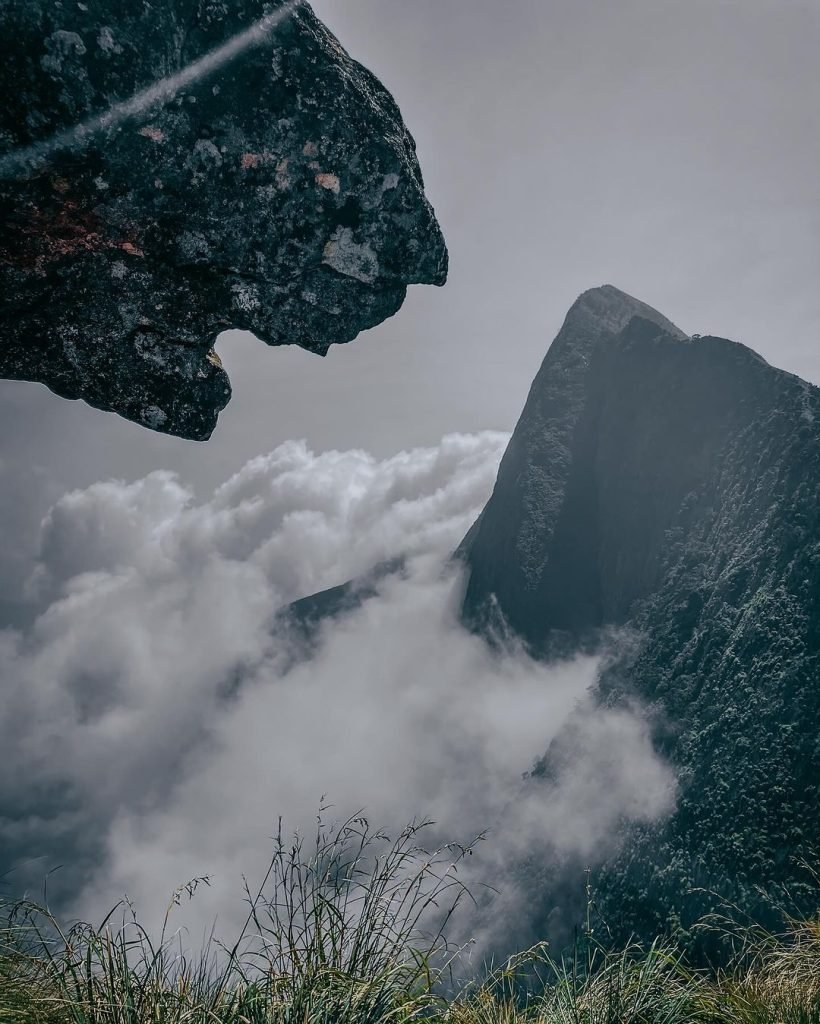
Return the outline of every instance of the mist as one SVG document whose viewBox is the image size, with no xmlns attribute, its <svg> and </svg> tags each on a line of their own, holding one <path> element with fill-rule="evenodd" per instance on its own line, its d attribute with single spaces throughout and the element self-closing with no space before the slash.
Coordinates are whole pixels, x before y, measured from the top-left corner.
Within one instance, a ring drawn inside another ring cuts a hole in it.
<svg viewBox="0 0 820 1024">
<path fill-rule="evenodd" d="M 430 817 L 440 840 L 466 842 L 486 831 L 487 839 L 471 862 L 468 883 L 495 886 L 493 943 L 508 941 L 498 913 L 521 931 L 533 925 L 531 903 L 520 886 L 520 864 L 535 852 L 594 863 L 616 848 L 623 821 L 654 821 L 674 808 L 675 776 L 655 754 L 641 708 L 601 709 L 592 696 L 600 658 L 586 655 L 558 664 L 539 664 L 513 644 L 496 650 L 461 626 L 458 615 L 463 581 L 449 557 L 490 495 L 506 434 L 446 436 L 437 447 L 414 449 L 381 461 L 361 451 L 312 453 L 303 442 L 289 442 L 247 464 L 203 503 L 173 473 L 155 472 L 136 482 L 107 481 L 62 496 L 41 524 L 39 555 L 25 583 L 33 623 L 0 633 L 0 662 L 8 690 L 0 730 L 8 768 L 0 782 L 0 834 L 7 888 L 36 890 L 49 870 L 64 865 L 49 880 L 49 898 L 71 916 L 98 920 L 126 893 L 146 923 L 158 925 L 174 888 L 204 874 L 211 882 L 183 912 L 192 934 L 202 934 L 215 919 L 228 936 L 243 920 L 242 879 L 262 876 L 280 816 L 286 831 L 309 828 L 323 798 L 336 818 L 364 809 L 371 821 L 397 831 L 413 819 Z M 296 599 L 345 581 L 398 554 L 405 557 L 405 570 L 380 582 L 378 593 L 350 613 L 323 623 L 308 653 L 296 650 L 283 608 Z M 573 753 L 549 785 L 523 778 L 568 722 L 574 723 Z M 458 926 L 487 946 L 480 917 Z"/>
</svg>

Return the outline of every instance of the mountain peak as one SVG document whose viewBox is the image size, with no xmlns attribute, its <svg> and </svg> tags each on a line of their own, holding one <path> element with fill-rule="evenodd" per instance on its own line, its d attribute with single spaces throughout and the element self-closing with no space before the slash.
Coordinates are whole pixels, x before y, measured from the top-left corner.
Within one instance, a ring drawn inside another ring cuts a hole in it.
<svg viewBox="0 0 820 1024">
<path fill-rule="evenodd" d="M 609 284 L 582 292 L 571 307 L 536 376 L 520 420 L 501 465 L 493 499 L 460 548 L 461 556 L 472 550 L 478 552 L 471 559 L 472 569 L 466 605 L 475 607 L 479 595 L 495 594 L 502 609 L 507 597 L 512 604 L 519 604 L 521 593 L 537 590 L 547 567 L 552 537 L 572 470 L 577 426 L 585 417 L 590 397 L 588 379 L 591 365 L 597 352 L 610 348 L 633 321 L 653 323 L 672 344 L 685 340 L 688 336 L 654 308 Z M 480 532 L 494 537 L 493 546 L 476 542 Z M 520 576 L 511 585 L 508 565 L 515 565 Z"/>
<path fill-rule="evenodd" d="M 493 495 L 460 549 L 467 578 L 462 614 L 471 627 L 493 636 L 516 635 L 538 657 L 572 653 L 616 632 L 629 640 L 609 650 L 595 696 L 610 705 L 636 698 L 652 710 L 653 740 L 685 781 L 677 811 L 648 831 L 624 829 L 622 850 L 598 869 L 597 904 L 623 940 L 656 934 L 658 920 L 676 927 L 722 905 L 693 894 L 711 891 L 761 922 L 782 891 L 798 892 L 794 853 L 818 844 L 820 753 L 818 744 L 820 633 L 820 390 L 772 366 L 743 345 L 718 337 L 687 338 L 655 310 L 609 285 L 580 295 L 545 358 L 502 462 Z M 562 758 L 561 743 L 573 743 L 571 732 L 560 737 L 542 764 L 546 775 Z"/>
<path fill-rule="evenodd" d="M 667 333 L 681 339 L 686 337 L 685 333 L 654 308 L 610 284 L 606 284 L 586 290 L 578 297 L 568 312 L 565 322 L 565 326 L 581 321 L 588 327 L 594 325 L 607 331 L 617 334 L 626 327 L 632 318 L 637 316 L 655 323 Z"/>
</svg>

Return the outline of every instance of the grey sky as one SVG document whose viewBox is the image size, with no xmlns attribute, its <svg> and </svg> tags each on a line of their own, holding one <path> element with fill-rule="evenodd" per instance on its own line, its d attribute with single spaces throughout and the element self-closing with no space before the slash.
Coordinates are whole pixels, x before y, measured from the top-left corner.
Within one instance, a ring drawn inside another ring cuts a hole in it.
<svg viewBox="0 0 820 1024">
<path fill-rule="evenodd" d="M 171 468 L 204 493 L 251 457 L 289 438 L 305 438 L 316 448 L 363 446 L 381 456 L 413 444 L 433 443 L 449 430 L 511 429 L 542 356 L 571 301 L 585 288 L 609 281 L 656 306 L 687 331 L 723 334 L 753 346 L 772 362 L 819 383 L 820 122 L 820 3 L 792 0 L 459 0 L 316 0 L 315 8 L 355 56 L 377 73 L 394 93 L 419 146 L 422 168 L 451 250 L 451 279 L 445 289 L 413 288 L 399 315 L 323 360 L 296 349 L 270 350 L 246 336 L 227 334 L 218 345 L 234 384 L 234 398 L 207 446 L 158 436 L 113 417 L 57 398 L 38 385 L 0 382 L 4 520 L 7 560 L 31 540 L 39 512 L 63 490 L 112 475 L 133 479 L 156 467 Z"/>
</svg>

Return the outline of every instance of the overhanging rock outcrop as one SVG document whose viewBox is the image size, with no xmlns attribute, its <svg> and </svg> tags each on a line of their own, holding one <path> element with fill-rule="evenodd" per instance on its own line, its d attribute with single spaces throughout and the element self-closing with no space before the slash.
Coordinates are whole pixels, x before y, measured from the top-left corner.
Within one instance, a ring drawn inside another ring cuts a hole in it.
<svg viewBox="0 0 820 1024">
<path fill-rule="evenodd" d="M 114 412 L 154 429 L 194 439 L 207 439 L 230 396 L 229 380 L 212 348 L 216 335 L 228 326 L 250 330 L 270 345 L 295 344 L 320 354 L 396 313 L 410 283 L 444 284 L 447 272 L 447 251 L 424 187 L 412 139 L 390 94 L 374 76 L 351 58 L 305 3 L 264 3 L 259 0 L 158 0 L 135 3 L 0 0 L 2 112 L 0 118 L 0 278 L 3 298 L 0 376 L 42 382 L 57 393 Z"/>
</svg>

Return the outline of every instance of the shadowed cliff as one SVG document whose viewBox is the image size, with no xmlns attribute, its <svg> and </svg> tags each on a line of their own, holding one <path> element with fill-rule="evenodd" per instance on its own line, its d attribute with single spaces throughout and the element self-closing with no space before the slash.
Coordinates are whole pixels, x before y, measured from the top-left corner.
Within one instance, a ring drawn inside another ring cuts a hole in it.
<svg viewBox="0 0 820 1024">
<path fill-rule="evenodd" d="M 598 562 L 602 540 L 598 512 L 600 499 L 590 472 L 595 456 L 591 448 L 601 427 L 600 382 L 609 370 L 603 367 L 599 353 L 614 346 L 619 333 L 635 320 L 634 330 L 683 338 L 682 333 L 656 311 L 611 286 L 586 291 L 571 308 L 534 381 L 523 412 L 501 464 L 493 496 L 459 551 L 469 561 L 469 579 L 465 601 L 466 615 L 477 625 L 500 614 L 508 625 L 537 651 L 549 630 L 585 631 L 600 626 L 611 611 L 603 606 L 616 596 L 602 590 Z"/>
<path fill-rule="evenodd" d="M 468 575 L 463 615 L 474 628 L 512 631 L 542 657 L 590 643 L 616 626 L 631 638 L 616 650 L 599 683 L 599 699 L 608 703 L 640 699 L 653 725 L 656 747 L 678 769 L 679 805 L 673 817 L 650 828 L 625 830 L 623 848 L 598 867 L 598 901 L 605 919 L 621 938 L 671 929 L 688 941 L 709 944 L 687 931 L 698 915 L 715 907 L 710 888 L 764 918 L 771 898 L 785 885 L 799 907 L 802 892 L 798 856 L 820 844 L 820 748 L 817 738 L 820 699 L 820 401 L 817 388 L 773 367 L 742 345 L 715 337 L 688 338 L 657 313 L 609 286 L 586 293 L 577 301 L 543 363 L 500 469 L 494 495 L 460 549 Z M 545 785 L 568 754 L 571 736 L 557 739 L 539 769 Z"/>
</svg>

